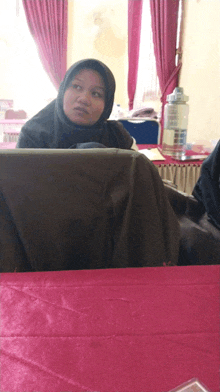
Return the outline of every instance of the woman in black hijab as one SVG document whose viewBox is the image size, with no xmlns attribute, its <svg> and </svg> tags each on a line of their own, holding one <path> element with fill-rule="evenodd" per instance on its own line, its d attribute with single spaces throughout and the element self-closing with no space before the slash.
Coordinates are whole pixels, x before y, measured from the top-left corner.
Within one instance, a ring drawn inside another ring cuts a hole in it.
<svg viewBox="0 0 220 392">
<path fill-rule="evenodd" d="M 120 122 L 108 120 L 112 110 L 114 100 L 115 86 L 115 80 L 113 75 L 109 68 L 100 61 L 93 59 L 85 59 L 77 62 L 68 70 L 59 89 L 57 98 L 48 105 L 25 124 L 20 133 L 17 148 L 80 148 L 102 147 L 128 149 L 138 150 L 135 141 L 126 130 Z"/>
</svg>

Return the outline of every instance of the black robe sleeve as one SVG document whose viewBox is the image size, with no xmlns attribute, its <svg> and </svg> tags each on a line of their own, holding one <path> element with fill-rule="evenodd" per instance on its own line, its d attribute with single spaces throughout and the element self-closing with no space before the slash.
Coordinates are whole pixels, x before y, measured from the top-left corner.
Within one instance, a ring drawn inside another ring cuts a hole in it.
<svg viewBox="0 0 220 392">
<path fill-rule="evenodd" d="M 203 205 L 204 209 L 207 213 L 209 218 L 214 224 L 214 225 L 220 229 L 220 139 L 215 148 L 208 158 L 203 162 L 201 170 L 201 175 L 193 190 L 193 196 Z"/>
<path fill-rule="evenodd" d="M 16 148 L 49 148 L 49 146 L 47 142 L 47 135 L 43 134 L 36 129 L 36 132 L 35 132 L 27 127 L 23 127 L 20 133 L 19 138 L 17 143 Z"/>
<path fill-rule="evenodd" d="M 51 142 L 53 139 L 55 133 L 55 129 L 56 125 L 54 118 L 55 105 L 55 101 L 53 101 L 33 117 L 25 123 L 21 130 L 17 144 L 15 148 L 51 148 Z"/>
<path fill-rule="evenodd" d="M 103 136 L 100 142 L 108 147 L 124 149 L 131 149 L 131 148 L 133 144 L 133 139 L 129 133 L 120 122 L 116 121 L 107 121 L 107 129 L 104 131 Z"/>
</svg>

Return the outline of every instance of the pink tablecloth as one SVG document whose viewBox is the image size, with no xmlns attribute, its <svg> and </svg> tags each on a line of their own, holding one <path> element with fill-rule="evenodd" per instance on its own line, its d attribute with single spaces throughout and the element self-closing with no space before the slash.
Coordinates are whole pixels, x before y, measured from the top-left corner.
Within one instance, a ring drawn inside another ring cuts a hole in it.
<svg viewBox="0 0 220 392">
<path fill-rule="evenodd" d="M 191 267 L 171 267 L 69 271 L 58 272 L 6 273 L 1 274 L 1 391 L 20 392 L 62 392 L 66 391 L 133 392 L 166 392 L 194 377 L 198 378 L 211 392 L 220 392 L 219 370 L 220 364 L 220 317 L 220 293 L 220 266 L 193 266 Z"/>
</svg>

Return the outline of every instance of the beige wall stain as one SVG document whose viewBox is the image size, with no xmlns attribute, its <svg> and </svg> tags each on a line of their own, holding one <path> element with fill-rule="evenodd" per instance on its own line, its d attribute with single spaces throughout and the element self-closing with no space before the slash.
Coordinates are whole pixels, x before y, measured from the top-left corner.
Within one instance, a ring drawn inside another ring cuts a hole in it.
<svg viewBox="0 0 220 392">
<path fill-rule="evenodd" d="M 104 31 L 100 32 L 94 42 L 94 48 L 100 53 L 109 57 L 120 57 L 124 55 L 126 47 L 125 42 L 126 41 L 116 37 L 112 28 L 110 27 L 104 29 Z"/>
<path fill-rule="evenodd" d="M 115 13 L 113 9 L 109 10 L 104 9 L 103 7 L 99 8 L 97 7 L 87 18 L 89 24 L 94 25 L 92 26 L 97 26 L 97 32 L 94 38 L 94 49 L 102 55 L 109 57 L 121 57 L 125 54 L 127 37 L 122 35 L 118 26 L 114 23 L 114 19 Z"/>
<path fill-rule="evenodd" d="M 127 86 L 127 71 L 128 67 L 127 48 L 127 1 L 123 0 L 93 0 L 91 3 L 86 0 L 69 0 L 68 19 L 68 68 L 76 61 L 87 58 L 94 58 L 100 60 L 108 66 L 114 74 L 116 81 L 115 103 L 120 103 L 122 107 L 127 107 L 128 103 Z"/>
</svg>

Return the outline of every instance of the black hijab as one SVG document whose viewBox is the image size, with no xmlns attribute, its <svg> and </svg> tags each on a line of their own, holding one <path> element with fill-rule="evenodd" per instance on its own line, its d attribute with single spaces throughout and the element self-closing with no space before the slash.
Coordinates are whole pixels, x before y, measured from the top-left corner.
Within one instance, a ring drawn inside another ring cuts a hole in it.
<svg viewBox="0 0 220 392">
<path fill-rule="evenodd" d="M 103 125 L 104 121 L 108 119 L 111 113 L 113 105 L 114 100 L 115 86 L 115 80 L 113 74 L 107 66 L 101 62 L 93 59 L 88 59 L 86 60 L 82 60 L 77 62 L 69 68 L 60 86 L 56 102 L 56 109 L 60 120 L 65 123 L 71 127 L 73 126 L 73 122 L 68 119 L 63 110 L 63 102 L 64 94 L 73 79 L 81 70 L 86 69 L 91 69 L 99 73 L 102 77 L 106 88 L 105 103 L 104 111 L 96 124 L 86 127 L 87 128 L 91 128 Z M 74 128 L 84 128 L 86 126 L 81 126 L 74 124 Z"/>
<path fill-rule="evenodd" d="M 17 145 L 17 148 L 76 148 L 83 143 L 89 142 L 102 144 L 107 147 L 112 147 L 130 149 L 133 142 L 131 137 L 121 124 L 115 121 L 107 121 L 111 113 L 114 101 L 115 87 L 115 80 L 113 75 L 109 68 L 100 61 L 93 59 L 85 59 L 77 62 L 70 67 L 65 76 L 59 88 L 58 94 L 57 98 L 48 105 L 24 125 L 21 131 Z M 99 73 L 103 79 L 105 86 L 105 104 L 103 112 L 98 120 L 95 124 L 86 126 L 73 123 L 65 114 L 63 108 L 63 104 L 64 94 L 74 77 L 83 69 L 92 69 Z"/>
</svg>

